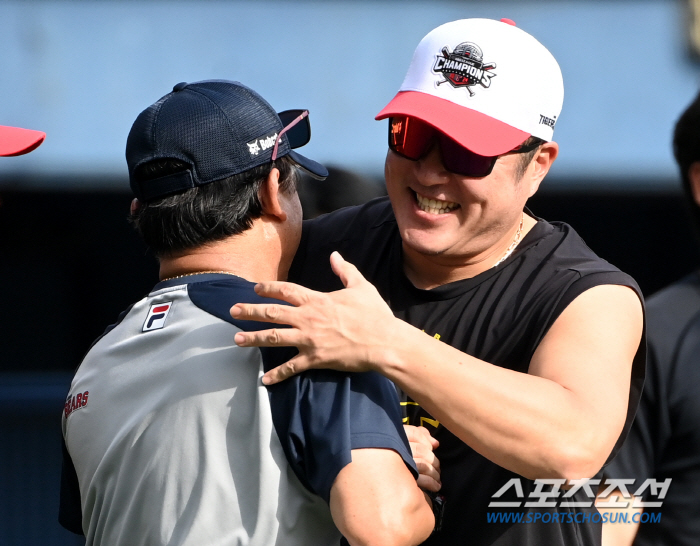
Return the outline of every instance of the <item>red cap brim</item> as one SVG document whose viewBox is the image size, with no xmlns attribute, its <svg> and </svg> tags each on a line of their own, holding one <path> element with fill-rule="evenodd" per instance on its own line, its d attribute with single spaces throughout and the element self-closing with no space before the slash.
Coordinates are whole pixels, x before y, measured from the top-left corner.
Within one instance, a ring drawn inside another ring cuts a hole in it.
<svg viewBox="0 0 700 546">
<path fill-rule="evenodd" d="M 26 154 L 37 148 L 44 140 L 46 136 L 44 132 L 5 126 L 0 126 L 0 156 L 16 156 Z"/>
<path fill-rule="evenodd" d="M 497 156 L 512 150 L 532 135 L 474 110 L 456 104 L 450 101 L 421 92 L 411 91 L 404 91 L 398 93 L 391 101 L 374 119 L 379 120 L 398 115 L 408 115 L 422 120 L 449 136 L 461 145 L 477 154 L 485 156 Z"/>
</svg>

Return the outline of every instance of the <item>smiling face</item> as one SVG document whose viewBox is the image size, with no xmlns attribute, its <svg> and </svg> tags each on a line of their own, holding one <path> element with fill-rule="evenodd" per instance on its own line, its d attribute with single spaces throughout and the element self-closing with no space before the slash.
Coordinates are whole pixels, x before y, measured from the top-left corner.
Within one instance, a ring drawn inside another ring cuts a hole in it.
<svg viewBox="0 0 700 546">
<path fill-rule="evenodd" d="M 556 155 L 556 143 L 546 143 L 537 153 L 523 175 L 519 177 L 520 155 L 506 155 L 499 157 L 490 175 L 480 178 L 470 178 L 447 171 L 441 161 L 437 143 L 426 155 L 416 161 L 406 159 L 389 150 L 385 165 L 386 184 L 403 242 L 404 260 L 409 277 L 420 277 L 423 272 L 432 268 L 440 268 L 450 271 L 462 271 L 461 278 L 472 276 L 493 266 L 503 255 L 510 245 L 519 226 L 526 201 L 536 190 Z"/>
</svg>

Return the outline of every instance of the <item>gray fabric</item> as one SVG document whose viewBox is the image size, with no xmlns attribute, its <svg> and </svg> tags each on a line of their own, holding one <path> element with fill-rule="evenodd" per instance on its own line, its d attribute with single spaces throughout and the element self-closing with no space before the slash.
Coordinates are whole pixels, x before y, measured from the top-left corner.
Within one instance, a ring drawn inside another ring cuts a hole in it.
<svg viewBox="0 0 700 546">
<path fill-rule="evenodd" d="M 135 305 L 120 324 L 104 336 L 91 350 L 74 377 L 69 396 L 89 392 L 87 402 L 63 417 L 64 439 L 78 475 L 82 501 L 83 527 L 89 545 L 131 546 L 148 545 L 311 545 L 338 544 L 340 536 L 323 501 L 305 489 L 289 467 L 272 422 L 267 390 L 261 385 L 262 363 L 259 349 L 236 347 L 232 339 L 239 329 L 199 309 L 189 299 L 186 285 L 156 291 Z M 143 332 L 153 305 L 172 302 L 163 328 Z"/>
</svg>

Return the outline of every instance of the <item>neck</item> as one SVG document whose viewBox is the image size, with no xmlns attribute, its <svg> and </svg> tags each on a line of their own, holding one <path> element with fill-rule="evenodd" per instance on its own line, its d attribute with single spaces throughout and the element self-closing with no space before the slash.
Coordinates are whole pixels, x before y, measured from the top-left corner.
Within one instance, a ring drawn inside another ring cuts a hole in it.
<svg viewBox="0 0 700 546">
<path fill-rule="evenodd" d="M 520 242 L 535 224 L 536 220 L 524 213 L 522 223 L 522 229 L 520 229 L 520 219 L 499 241 L 488 248 L 471 256 L 454 256 L 426 255 L 414 252 L 404 245 L 404 270 L 407 277 L 418 289 L 432 289 L 453 282 L 473 277 L 494 267 L 506 259 L 517 247 Z"/>
<path fill-rule="evenodd" d="M 252 228 L 242 233 L 170 256 L 160 258 L 160 267 L 159 276 L 161 280 L 178 276 L 204 272 L 221 272 L 234 274 L 251 282 L 258 282 L 276 280 L 285 280 L 291 259 L 283 260 L 281 246 L 278 238 L 271 237 L 264 221 L 256 220 Z"/>
</svg>

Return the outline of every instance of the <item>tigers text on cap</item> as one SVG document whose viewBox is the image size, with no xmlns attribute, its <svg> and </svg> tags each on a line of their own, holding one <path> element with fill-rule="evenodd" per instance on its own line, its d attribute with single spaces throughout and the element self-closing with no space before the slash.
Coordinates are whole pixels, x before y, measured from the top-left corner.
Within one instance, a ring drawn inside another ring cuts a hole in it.
<svg viewBox="0 0 700 546">
<path fill-rule="evenodd" d="M 141 113 L 133 124 L 127 140 L 126 152 L 131 188 L 137 198 L 146 202 L 230 177 L 271 161 L 274 144 L 284 125 L 275 110 L 256 92 L 238 82 L 223 80 L 210 80 L 192 83 L 178 83 L 173 90 Z M 280 138 L 277 157 L 288 155 L 294 162 L 317 178 L 327 178 L 328 172 L 322 165 L 291 150 L 304 145 L 309 140 L 296 141 L 296 131 L 289 131 Z M 134 175 L 139 166 L 157 159 L 178 159 L 191 167 L 184 171 L 149 180 L 140 180 Z"/>
<path fill-rule="evenodd" d="M 554 127 L 561 111 L 564 91 L 560 67 L 550 52 L 532 36 L 520 29 L 511 20 L 465 19 L 444 24 L 430 32 L 418 45 L 403 83 L 398 93 L 386 107 L 376 116 L 377 120 L 399 115 L 409 115 L 423 120 L 475 153 L 487 156 L 495 156 L 508 152 L 532 136 L 548 141 L 552 139 Z"/>
<path fill-rule="evenodd" d="M 4 126 L 0 126 L 0 156 L 19 156 L 30 152 L 39 147 L 44 140 L 46 136 L 44 132 L 20 128 Z"/>
</svg>

